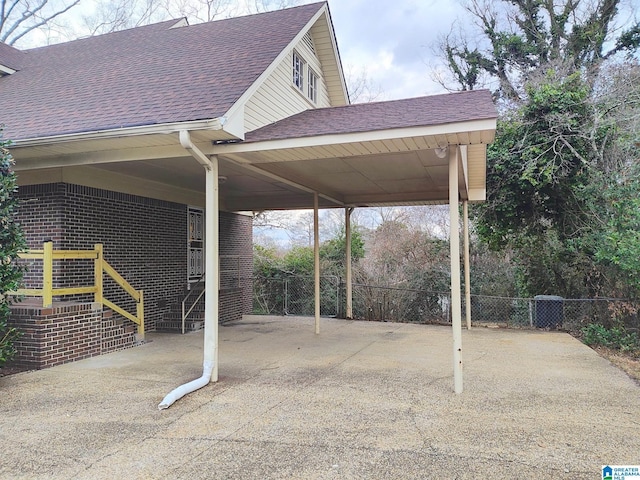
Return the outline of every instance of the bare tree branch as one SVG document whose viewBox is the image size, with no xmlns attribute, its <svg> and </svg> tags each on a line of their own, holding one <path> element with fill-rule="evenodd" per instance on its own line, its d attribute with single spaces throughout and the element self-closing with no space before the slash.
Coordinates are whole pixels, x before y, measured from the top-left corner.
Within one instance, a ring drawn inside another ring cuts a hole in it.
<svg viewBox="0 0 640 480">
<path fill-rule="evenodd" d="M 0 8 L 0 41 L 10 45 L 14 45 L 25 36 L 49 24 L 55 19 L 66 13 L 80 3 L 80 0 L 76 0 L 64 2 L 56 2 L 48 0 L 39 0 L 34 4 L 25 0 L 16 0 L 8 4 L 7 0 L 2 0 L 2 8 Z"/>
</svg>

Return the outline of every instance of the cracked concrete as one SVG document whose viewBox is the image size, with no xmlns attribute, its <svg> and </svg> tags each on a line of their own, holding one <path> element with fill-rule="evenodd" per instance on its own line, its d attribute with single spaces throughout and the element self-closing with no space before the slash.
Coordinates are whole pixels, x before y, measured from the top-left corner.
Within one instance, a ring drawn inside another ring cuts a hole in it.
<svg viewBox="0 0 640 480">
<path fill-rule="evenodd" d="M 451 331 L 448 327 L 322 319 L 320 336 L 313 333 L 313 318 L 245 317 L 244 321 L 220 328 L 220 381 L 177 401 L 169 410 L 157 411 L 157 403 L 174 387 L 201 376 L 202 332 L 184 335 L 150 334 L 150 344 L 45 370 L 0 377 L 0 478 L 109 479 L 221 478 L 228 479 L 296 479 L 551 478 L 574 479 L 599 478 L 601 464 L 640 464 L 640 387 L 598 354 L 565 333 L 474 328 L 463 332 L 464 394 L 453 394 Z"/>
</svg>

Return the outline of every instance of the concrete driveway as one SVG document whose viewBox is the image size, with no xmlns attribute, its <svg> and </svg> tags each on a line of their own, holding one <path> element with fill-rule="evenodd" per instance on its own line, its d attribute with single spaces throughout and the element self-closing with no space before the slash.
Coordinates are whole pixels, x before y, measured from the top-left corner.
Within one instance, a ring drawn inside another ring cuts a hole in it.
<svg viewBox="0 0 640 480">
<path fill-rule="evenodd" d="M 451 331 L 448 327 L 322 319 L 320 336 L 313 334 L 313 318 L 251 317 L 221 328 L 220 381 L 184 398 L 167 410 L 158 411 L 157 404 L 174 387 L 201 376 L 202 332 L 184 335 L 150 334 L 151 343 L 128 350 L 48 369 L 0 378 L 0 478 L 113 479 L 431 479 L 527 478 L 600 479 L 602 464 L 640 464 L 640 386 L 597 354 L 565 333 L 477 328 L 463 332 L 464 394 L 453 394 Z"/>
</svg>

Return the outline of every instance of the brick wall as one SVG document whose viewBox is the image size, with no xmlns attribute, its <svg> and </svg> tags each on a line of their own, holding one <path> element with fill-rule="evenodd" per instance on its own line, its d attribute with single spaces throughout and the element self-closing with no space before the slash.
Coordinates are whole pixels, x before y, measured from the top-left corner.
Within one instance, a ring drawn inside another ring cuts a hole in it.
<svg viewBox="0 0 640 480">
<path fill-rule="evenodd" d="M 186 280 L 186 206 L 174 203 L 65 183 L 22 187 L 18 191 L 22 201 L 17 219 L 23 226 L 30 248 L 42 248 L 39 242 L 48 237 L 54 241 L 54 249 L 92 249 L 95 243 L 103 243 L 105 259 L 135 288 L 145 290 L 145 323 L 148 331 L 154 331 L 156 322 L 167 309 L 167 302 L 173 300 L 184 287 Z M 55 287 L 90 285 L 93 279 L 93 264 L 91 260 L 66 260 L 54 263 Z M 135 309 L 134 302 L 110 279 L 104 278 L 105 297 L 133 313 Z M 64 300 L 89 301 L 88 297 L 64 297 Z M 47 228 L 53 228 L 57 235 L 47 235 Z M 28 274 L 27 283 L 36 280 Z M 42 204 L 52 208 L 41 209 Z"/>
<path fill-rule="evenodd" d="M 219 323 L 224 323 L 241 320 L 243 313 L 242 291 L 239 287 L 235 289 L 226 289 L 220 291 L 219 300 Z"/>
<path fill-rule="evenodd" d="M 186 270 L 187 256 L 186 238 L 187 232 L 187 206 L 170 202 L 76 185 L 58 183 L 20 187 L 18 195 L 21 201 L 17 219 L 23 227 L 30 248 L 41 249 L 43 240 L 50 239 L 54 242 L 54 249 L 92 249 L 94 244 L 102 242 L 106 259 L 135 289 L 144 289 L 145 303 L 145 326 L 147 331 L 155 331 L 155 324 L 169 311 L 171 304 L 183 295 L 187 276 Z M 251 313 L 252 237 L 252 218 L 247 216 L 220 212 L 220 255 L 239 255 L 241 274 L 240 295 L 243 313 Z M 93 280 L 93 262 L 89 260 L 54 261 L 54 287 L 90 285 Z M 105 278 L 105 296 L 133 313 L 136 307 L 115 283 Z M 41 267 L 33 264 L 25 279 L 25 287 L 41 288 Z M 77 296 L 63 300 L 90 301 L 89 297 Z"/>
<path fill-rule="evenodd" d="M 252 304 L 253 282 L 252 278 L 253 268 L 253 238 L 252 234 L 253 222 L 252 217 L 244 215 L 238 215 L 224 212 L 220 212 L 220 255 L 239 255 L 240 280 L 239 285 L 240 291 L 236 297 L 241 303 L 241 314 L 250 314 L 252 310 Z M 221 309 L 223 302 L 221 297 Z"/>
<path fill-rule="evenodd" d="M 32 304 L 18 304 L 11 306 L 11 314 L 8 324 L 22 331 L 22 335 L 15 343 L 17 354 L 10 364 L 31 369 L 41 369 L 135 346 L 135 330 L 131 323 L 114 314 L 109 310 L 104 311 L 99 303 L 65 303 L 46 308 Z"/>
<path fill-rule="evenodd" d="M 20 207 L 17 214 L 17 219 L 23 229 L 29 249 L 42 249 L 45 241 L 52 240 L 55 246 L 62 244 L 64 236 L 64 229 L 62 217 L 62 207 L 64 200 L 64 184 L 46 184 L 20 187 L 18 197 L 21 201 Z M 32 288 L 42 288 L 42 261 L 24 261 L 28 269 L 24 276 L 24 282 Z M 58 262 L 54 263 L 54 287 L 59 287 L 58 281 L 61 277 Z"/>
</svg>

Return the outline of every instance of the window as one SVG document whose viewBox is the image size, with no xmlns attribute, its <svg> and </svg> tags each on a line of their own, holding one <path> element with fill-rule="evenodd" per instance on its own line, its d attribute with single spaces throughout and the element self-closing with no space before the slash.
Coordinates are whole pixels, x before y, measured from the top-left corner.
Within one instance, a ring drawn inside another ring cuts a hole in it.
<svg viewBox="0 0 640 480">
<path fill-rule="evenodd" d="M 301 57 L 295 51 L 293 54 L 293 84 L 301 91 L 303 91 L 304 67 L 304 63 Z"/>
<path fill-rule="evenodd" d="M 318 77 L 314 71 L 309 68 L 308 71 L 308 83 L 307 96 L 313 103 L 317 103 L 317 93 Z"/>
</svg>

